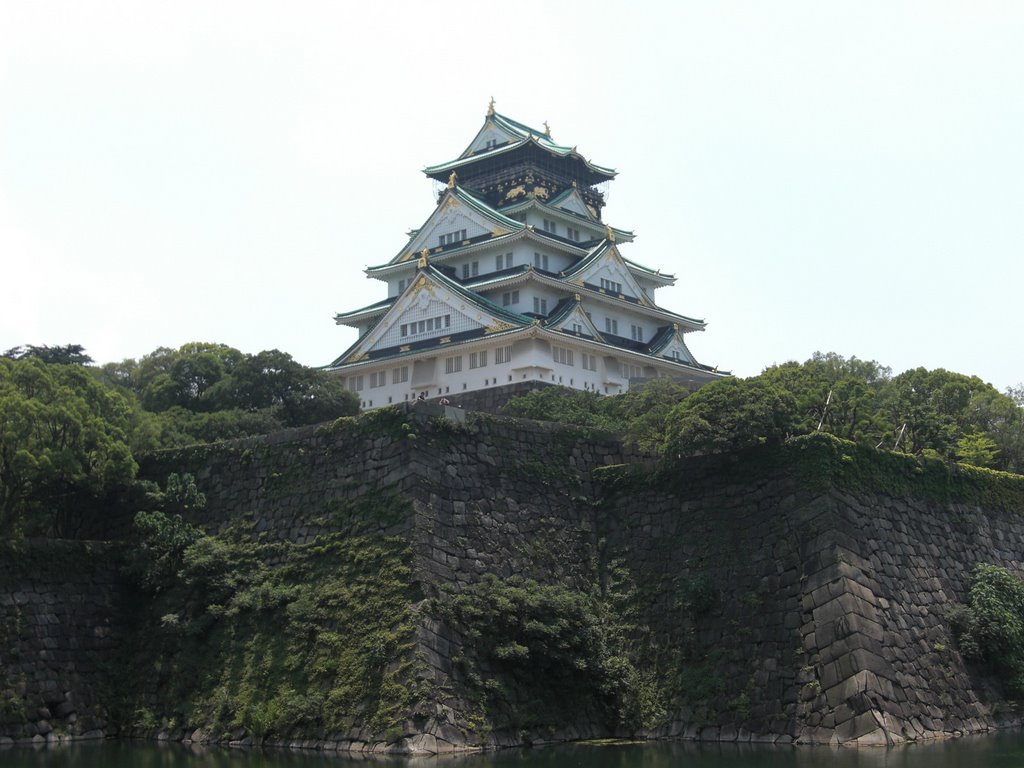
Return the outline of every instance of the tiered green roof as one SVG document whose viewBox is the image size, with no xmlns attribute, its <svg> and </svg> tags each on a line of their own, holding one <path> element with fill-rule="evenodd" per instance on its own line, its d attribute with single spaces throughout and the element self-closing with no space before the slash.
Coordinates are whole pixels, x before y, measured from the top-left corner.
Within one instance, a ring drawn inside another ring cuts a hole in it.
<svg viewBox="0 0 1024 768">
<path fill-rule="evenodd" d="M 532 144 L 554 157 L 574 159 L 583 165 L 593 176 L 592 183 L 613 179 L 618 174 L 614 169 L 594 164 L 577 152 L 575 147 L 564 146 L 553 141 L 547 132 L 526 125 L 496 112 L 490 111 L 485 119 L 481 132 L 492 124 L 511 135 L 512 139 L 507 143 L 471 154 L 467 154 L 475 141 L 471 143 L 459 158 L 424 168 L 425 175 L 444 182 L 451 172 L 486 159 L 517 151 Z"/>
</svg>

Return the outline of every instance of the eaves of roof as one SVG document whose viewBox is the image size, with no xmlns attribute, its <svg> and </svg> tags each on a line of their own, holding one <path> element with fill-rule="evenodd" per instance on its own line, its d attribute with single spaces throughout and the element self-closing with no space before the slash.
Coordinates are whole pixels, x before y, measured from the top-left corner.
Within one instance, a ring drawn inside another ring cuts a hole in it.
<svg viewBox="0 0 1024 768">
<path fill-rule="evenodd" d="M 485 159 L 511 152 L 528 145 L 533 144 L 544 151 L 562 158 L 571 157 L 580 161 L 588 170 L 597 175 L 611 179 L 618 175 L 616 170 L 594 164 L 578 153 L 574 148 L 558 145 L 548 139 L 542 134 L 534 134 L 514 142 L 492 148 L 466 157 L 462 157 L 432 166 L 428 166 L 423 169 L 424 174 L 428 176 L 435 176 L 473 164 Z"/>
<path fill-rule="evenodd" d="M 576 293 L 583 292 L 589 296 L 619 307 L 627 305 L 634 309 L 685 325 L 682 332 L 703 331 L 707 323 L 702 319 L 691 318 L 668 311 L 650 302 L 646 304 L 630 297 L 609 294 L 598 286 L 587 283 L 580 284 L 571 282 L 561 275 L 536 269 L 533 265 L 521 265 L 509 270 L 505 270 L 501 273 L 492 273 L 464 284 L 465 288 L 476 291 L 490 290 L 522 283 L 534 278 L 542 283 L 564 291 Z"/>
<path fill-rule="evenodd" d="M 430 260 L 442 263 L 454 256 L 461 255 L 486 248 L 497 243 L 518 241 L 524 239 L 542 240 L 547 244 L 557 246 L 564 252 L 578 258 L 586 251 L 580 244 L 560 238 L 545 237 L 543 232 L 530 227 L 525 227 L 513 233 L 471 240 L 468 244 L 458 244 L 430 249 L 428 255 Z M 409 258 L 401 261 L 392 261 L 382 265 L 368 267 L 364 272 L 369 276 L 378 278 L 391 272 L 408 267 L 416 262 Z"/>
<path fill-rule="evenodd" d="M 386 360 L 398 360 L 415 356 L 422 353 L 444 348 L 452 348 L 478 341 L 489 341 L 493 339 L 515 334 L 528 330 L 533 324 L 527 326 L 515 326 L 501 331 L 489 332 L 484 327 L 454 334 L 429 338 L 403 345 L 398 345 L 374 351 L 357 360 L 346 363 L 341 362 L 351 353 L 352 347 L 320 370 L 338 371 L 350 368 L 362 367 Z"/>
<path fill-rule="evenodd" d="M 517 213 L 532 208 L 536 208 L 554 213 L 563 215 L 600 228 L 607 228 L 604 223 L 596 219 L 582 215 L 570 210 L 556 207 L 553 201 L 558 198 L 548 201 L 544 201 L 536 197 L 532 197 L 526 200 L 502 207 L 501 211 L 505 213 Z M 612 231 L 615 235 L 617 240 L 621 240 L 625 242 L 632 242 L 635 238 L 635 232 L 611 227 Z"/>
<path fill-rule="evenodd" d="M 346 324 L 346 322 L 354 322 L 363 317 L 369 317 L 386 312 L 397 300 L 398 296 L 392 296 L 383 300 L 356 310 L 346 312 L 336 313 L 335 318 L 336 324 Z"/>
</svg>

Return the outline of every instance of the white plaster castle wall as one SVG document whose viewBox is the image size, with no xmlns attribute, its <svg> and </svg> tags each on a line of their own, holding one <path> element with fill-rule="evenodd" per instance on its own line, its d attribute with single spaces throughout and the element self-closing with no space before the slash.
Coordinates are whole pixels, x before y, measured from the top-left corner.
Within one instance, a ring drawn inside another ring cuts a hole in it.
<svg viewBox="0 0 1024 768">
<path fill-rule="evenodd" d="M 431 398 L 526 381 L 543 381 L 583 390 L 592 390 L 607 394 L 625 392 L 630 383 L 618 357 L 596 354 L 575 343 L 571 336 L 553 343 L 543 339 L 526 339 L 511 344 L 496 339 L 493 345 L 452 348 L 452 355 L 438 349 L 432 357 L 400 363 L 393 360 L 379 368 L 367 366 L 361 373 L 348 375 L 346 382 L 351 389 L 353 378 L 361 377 L 362 389 L 356 391 L 366 409 L 405 402 L 415 399 L 421 391 Z M 571 351 L 572 363 L 555 361 L 553 346 Z M 486 353 L 486 364 L 475 368 L 470 367 L 470 353 Z M 511 346 L 510 362 L 497 363 L 497 348 Z M 447 374 L 448 357 L 461 357 L 461 370 Z M 384 370 L 386 375 L 381 386 L 372 387 L 373 373 Z M 584 354 L 593 355 L 596 370 L 584 369 Z M 638 375 L 654 376 L 658 373 L 653 366 L 642 366 Z M 395 369 L 408 368 L 407 380 L 396 382 Z"/>
</svg>

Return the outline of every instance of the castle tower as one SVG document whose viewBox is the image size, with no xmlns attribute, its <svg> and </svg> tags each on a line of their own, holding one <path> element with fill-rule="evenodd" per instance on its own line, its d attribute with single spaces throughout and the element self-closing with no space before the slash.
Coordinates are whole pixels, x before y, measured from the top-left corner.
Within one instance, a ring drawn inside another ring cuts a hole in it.
<svg viewBox="0 0 1024 768">
<path fill-rule="evenodd" d="M 633 233 L 604 223 L 602 186 L 614 179 L 616 171 L 593 164 L 571 147 L 554 143 L 548 131 L 530 127 L 495 112 L 492 101 L 481 129 L 458 159 L 424 169 L 426 176 L 445 184 L 433 213 L 389 262 L 366 269 L 367 276 L 387 283 L 389 297 L 372 305 L 335 315 L 336 323 L 358 328 L 359 340 L 325 368 L 345 377 L 346 386 L 360 395 L 364 409 L 405 402 L 421 397 L 458 399 L 485 389 L 520 389 L 524 384 L 544 382 L 611 395 L 625 392 L 634 381 L 667 376 L 695 388 L 724 374 L 696 361 L 684 341 L 685 334 L 704 330 L 705 322 L 674 313 L 654 303 L 656 289 L 675 283 L 675 277 L 625 259 L 619 249 L 633 241 Z"/>
</svg>

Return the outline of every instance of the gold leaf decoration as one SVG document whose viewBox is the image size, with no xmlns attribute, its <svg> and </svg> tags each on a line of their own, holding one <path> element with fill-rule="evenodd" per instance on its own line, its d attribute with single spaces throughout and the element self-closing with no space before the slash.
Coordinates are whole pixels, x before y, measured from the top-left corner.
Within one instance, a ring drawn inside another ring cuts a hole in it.
<svg viewBox="0 0 1024 768">
<path fill-rule="evenodd" d="M 485 333 L 488 334 L 496 333 L 512 329 L 518 327 L 510 323 L 498 320 L 495 320 L 493 323 L 485 327 Z"/>
</svg>

